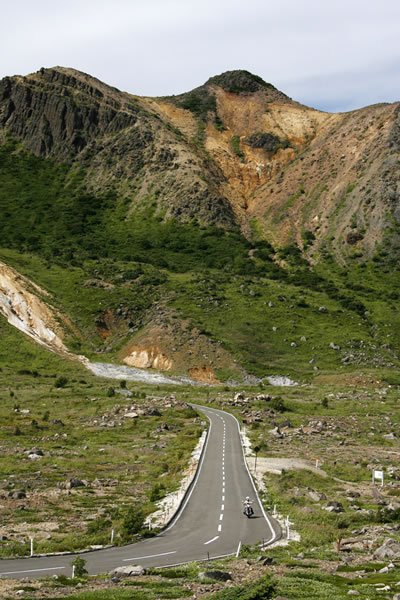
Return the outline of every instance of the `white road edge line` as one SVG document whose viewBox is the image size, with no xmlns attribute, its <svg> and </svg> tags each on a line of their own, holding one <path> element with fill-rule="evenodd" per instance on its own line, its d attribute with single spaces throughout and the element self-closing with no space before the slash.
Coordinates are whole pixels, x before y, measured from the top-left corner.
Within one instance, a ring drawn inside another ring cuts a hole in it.
<svg viewBox="0 0 400 600">
<path fill-rule="evenodd" d="M 0 576 L 4 575 L 8 575 L 22 573 L 31 573 L 36 572 L 47 571 L 65 569 L 66 567 L 61 566 L 59 567 L 54 567 L 35 569 L 27 570 L 23 570 L 7 572 L 2 572 L 1 571 Z"/>
<path fill-rule="evenodd" d="M 207 545 L 217 540 L 218 538 L 219 540 L 219 536 L 218 535 L 214 537 L 208 541 L 203 544 L 206 545 Z"/>
<path fill-rule="evenodd" d="M 170 524 L 164 531 L 164 533 L 170 530 L 176 523 L 180 517 L 184 510 L 197 484 L 201 471 L 203 464 L 207 451 L 208 443 L 210 438 L 212 426 L 212 422 L 210 418 L 205 412 L 210 424 L 207 434 L 207 438 L 206 443 L 203 449 L 201 461 L 198 467 L 194 481 L 191 489 L 184 502 L 178 510 L 177 514 L 173 518 Z"/>
<path fill-rule="evenodd" d="M 179 566 L 183 565 L 188 564 L 187 560 L 186 562 L 174 563 L 173 564 L 161 565 L 155 568 L 157 568 L 162 569 Z M 212 555 L 211 560 L 215 560 L 228 557 L 231 556 L 235 556 L 235 553 L 227 553 L 229 554 L 225 554 L 213 556 Z M 200 563 L 203 562 L 207 562 L 210 560 L 209 558 L 205 558 L 203 559 L 199 559 L 195 561 Z"/>
<path fill-rule="evenodd" d="M 123 560 L 123 562 L 134 560 L 138 560 L 143 559 L 169 555 L 177 553 L 177 551 L 171 551 L 169 552 L 162 553 L 156 554 L 143 556 L 135 557 L 125 559 L 121 559 Z"/>
</svg>

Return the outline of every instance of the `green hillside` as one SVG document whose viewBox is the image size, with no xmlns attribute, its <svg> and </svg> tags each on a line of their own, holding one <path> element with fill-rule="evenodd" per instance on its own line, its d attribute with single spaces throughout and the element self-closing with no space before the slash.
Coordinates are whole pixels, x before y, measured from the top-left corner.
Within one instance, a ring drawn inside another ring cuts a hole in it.
<svg viewBox="0 0 400 600">
<path fill-rule="evenodd" d="M 250 373 L 260 377 L 274 373 L 284 373 L 300 378 L 309 378 L 319 370 L 346 369 L 362 366 L 398 366 L 397 352 L 400 338 L 400 322 L 397 304 L 399 293 L 394 289 L 392 275 L 373 263 L 342 268 L 328 256 L 312 268 L 294 245 L 275 252 L 267 242 L 250 242 L 238 232 L 164 219 L 149 207 L 130 215 L 122 200 L 110 192 L 103 197 L 88 193 L 83 183 L 84 171 L 73 172 L 70 167 L 32 156 L 12 141 L 0 148 L 0 209 L 5 218 L 0 221 L 1 258 L 50 292 L 53 304 L 70 318 L 76 327 L 74 337 L 67 340 L 71 349 L 95 356 L 107 349 L 107 360 L 114 360 L 118 351 L 143 324 L 149 321 L 153 305 L 160 302 L 221 345 Z M 111 336 L 104 340 L 95 325 L 107 310 L 116 315 L 123 306 L 123 317 L 116 320 Z M 228 379 L 236 374 L 221 371 L 216 364 L 216 372 L 221 379 Z"/>
</svg>

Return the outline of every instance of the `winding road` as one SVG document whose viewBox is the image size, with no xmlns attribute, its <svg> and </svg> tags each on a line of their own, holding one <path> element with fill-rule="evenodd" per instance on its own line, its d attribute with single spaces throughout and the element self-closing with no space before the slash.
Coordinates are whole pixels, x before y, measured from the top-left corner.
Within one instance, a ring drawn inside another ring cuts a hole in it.
<svg viewBox="0 0 400 600">
<path fill-rule="evenodd" d="M 193 405 L 198 410 L 204 413 L 210 421 L 208 436 L 195 478 L 179 510 L 167 528 L 158 536 L 144 541 L 122 547 L 114 547 L 82 554 L 90 574 L 106 572 L 123 565 L 138 564 L 145 566 L 170 566 L 192 561 L 209 559 L 235 554 L 240 544 L 271 543 L 280 537 L 280 525 L 264 512 L 245 462 L 241 441 L 238 421 L 232 415 L 220 410 Z M 0 576 L 10 578 L 33 578 L 58 574 L 71 575 L 71 555 L 0 560 Z M 247 495 L 253 499 L 254 517 L 248 520 L 242 513 L 242 501 Z"/>
</svg>

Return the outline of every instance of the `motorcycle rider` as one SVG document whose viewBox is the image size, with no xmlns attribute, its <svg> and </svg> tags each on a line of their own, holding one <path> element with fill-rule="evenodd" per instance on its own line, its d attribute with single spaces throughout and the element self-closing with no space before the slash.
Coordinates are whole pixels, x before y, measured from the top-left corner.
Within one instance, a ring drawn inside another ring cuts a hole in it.
<svg viewBox="0 0 400 600">
<path fill-rule="evenodd" d="M 244 508 L 244 514 L 248 514 L 248 511 L 250 514 L 254 514 L 254 511 L 251 505 L 252 505 L 253 502 L 248 495 L 243 502 Z"/>
</svg>

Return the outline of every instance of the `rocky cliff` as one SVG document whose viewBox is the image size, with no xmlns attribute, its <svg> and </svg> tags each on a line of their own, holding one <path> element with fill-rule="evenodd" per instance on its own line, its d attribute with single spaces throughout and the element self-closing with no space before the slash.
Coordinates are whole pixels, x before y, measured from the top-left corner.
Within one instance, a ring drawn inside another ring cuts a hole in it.
<svg viewBox="0 0 400 600">
<path fill-rule="evenodd" d="M 223 177 L 215 165 L 193 150 L 193 146 L 167 123 L 163 122 L 158 114 L 150 109 L 146 101 L 118 91 L 89 76 L 72 69 L 45 69 L 26 77 L 7 77 L 0 82 L 0 129 L 3 139 L 8 135 L 22 141 L 25 147 L 36 155 L 70 164 L 71 170 L 85 168 L 87 188 L 93 191 L 115 190 L 135 209 L 154 203 L 164 216 L 189 220 L 195 218 L 201 221 L 231 227 L 235 221 L 229 201 L 219 192 L 218 183 Z"/>
<path fill-rule="evenodd" d="M 0 261 L 0 312 L 10 324 L 24 332 L 40 344 L 60 354 L 69 355 L 68 351 L 64 343 L 64 331 L 69 327 L 66 319 L 61 317 L 49 303 L 48 293 L 4 263 Z M 42 300 L 41 296 L 47 299 L 47 301 Z"/>
<path fill-rule="evenodd" d="M 188 93 L 168 98 L 141 98 L 122 92 L 78 71 L 57 67 L 25 76 L 7 77 L 0 82 L 0 140 L 11 135 L 36 155 L 84 169 L 87 188 L 95 192 L 113 189 L 131 211 L 153 207 L 162 219 L 173 217 L 181 221 L 195 220 L 228 228 L 238 225 L 249 239 L 266 238 L 278 247 L 294 242 L 314 261 L 322 251 L 333 253 L 341 259 L 362 255 L 367 258 L 398 244 L 399 202 L 399 104 L 379 105 L 343 114 L 328 114 L 300 105 L 260 78 L 245 71 L 234 71 L 210 78 L 205 84 Z"/>
</svg>

